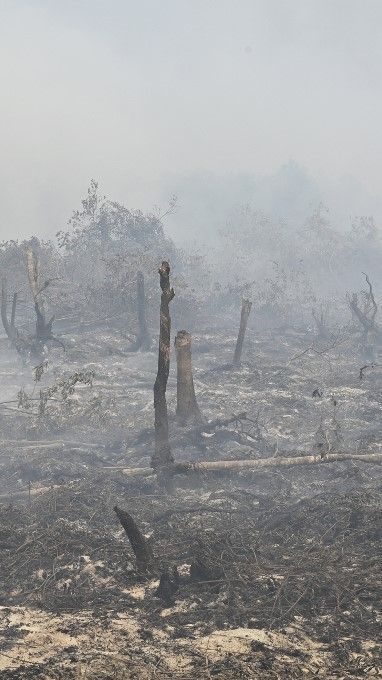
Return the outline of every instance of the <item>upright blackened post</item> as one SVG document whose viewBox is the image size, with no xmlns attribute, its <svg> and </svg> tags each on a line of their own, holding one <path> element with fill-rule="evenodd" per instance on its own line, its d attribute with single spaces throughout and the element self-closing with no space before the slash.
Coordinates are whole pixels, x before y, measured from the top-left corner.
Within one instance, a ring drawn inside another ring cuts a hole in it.
<svg viewBox="0 0 382 680">
<path fill-rule="evenodd" d="M 138 570 L 144 572 L 149 568 L 153 561 L 153 553 L 151 548 L 134 519 L 130 514 L 116 506 L 113 508 L 129 540 L 134 553 L 136 557 Z"/>
<path fill-rule="evenodd" d="M 151 462 L 151 466 L 159 472 L 161 467 L 165 477 L 166 475 L 165 470 L 172 464 L 174 460 L 170 450 L 167 406 L 166 397 L 166 390 L 169 373 L 170 359 L 170 343 L 171 321 L 169 310 L 169 304 L 174 297 L 174 291 L 170 286 L 170 267 L 168 262 L 163 261 L 159 270 L 161 291 L 160 318 L 160 327 L 157 376 L 155 381 L 154 388 L 155 430 L 155 450 L 152 456 Z"/>
<path fill-rule="evenodd" d="M 175 339 L 175 343 L 177 362 L 177 408 L 176 412 L 178 420 L 183 424 L 190 420 L 201 421 L 202 417 L 197 402 L 195 394 L 192 371 L 191 348 L 191 334 L 184 330 L 180 330 Z"/>
<path fill-rule="evenodd" d="M 241 358 L 243 346 L 247 324 L 252 304 L 249 300 L 243 299 L 242 302 L 241 315 L 240 326 L 236 345 L 233 363 L 233 367 L 239 367 L 241 362 Z"/>
<path fill-rule="evenodd" d="M 137 312 L 139 328 L 139 334 L 136 349 L 148 350 L 151 345 L 151 340 L 147 324 L 146 307 L 145 289 L 144 276 L 140 270 L 137 274 Z"/>
</svg>

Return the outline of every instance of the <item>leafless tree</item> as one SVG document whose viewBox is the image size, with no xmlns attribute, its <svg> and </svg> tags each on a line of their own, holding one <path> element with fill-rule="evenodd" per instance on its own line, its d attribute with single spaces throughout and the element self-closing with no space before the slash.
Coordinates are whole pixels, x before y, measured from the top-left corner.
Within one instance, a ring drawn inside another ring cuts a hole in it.
<svg viewBox="0 0 382 680">
<path fill-rule="evenodd" d="M 357 293 L 347 296 L 349 306 L 354 316 L 362 327 L 363 335 L 363 341 L 366 348 L 370 348 L 372 353 L 376 338 L 380 335 L 380 331 L 376 322 L 376 318 L 378 311 L 378 306 L 375 299 L 372 285 L 367 274 L 364 274 L 368 287 L 368 291 L 362 291 L 363 303 L 362 308 Z"/>
</svg>

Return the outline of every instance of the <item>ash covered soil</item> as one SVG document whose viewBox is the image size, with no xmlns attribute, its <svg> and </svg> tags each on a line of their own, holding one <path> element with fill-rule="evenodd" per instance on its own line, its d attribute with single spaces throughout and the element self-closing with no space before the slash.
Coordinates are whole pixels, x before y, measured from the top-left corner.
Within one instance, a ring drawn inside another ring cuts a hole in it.
<svg viewBox="0 0 382 680">
<path fill-rule="evenodd" d="M 33 365 L 23 364 L 3 342 L 1 349 L 0 556 L 0 674 L 2 679 L 203 678 L 381 678 L 382 661 L 380 655 L 382 584 L 381 561 L 381 466 L 360 459 L 217 473 L 195 473 L 177 477 L 173 494 L 166 494 L 153 476 L 129 477 L 107 467 L 148 467 L 153 445 L 153 385 L 156 373 L 156 351 L 131 353 L 123 333 L 101 331 L 61 336 L 68 349 L 51 352 L 37 377 Z M 167 391 L 172 449 L 176 460 L 200 461 L 296 456 L 321 452 L 376 453 L 382 445 L 382 377 L 378 366 L 359 375 L 362 363 L 352 337 L 318 345 L 308 335 L 285 329 L 281 332 L 248 333 L 241 369 L 230 370 L 235 336 L 225 331 L 207 331 L 193 337 L 194 380 L 198 401 L 206 423 L 236 418 L 226 425 L 181 428 L 175 421 L 176 382 L 173 364 Z M 116 505 L 132 514 L 151 545 L 156 558 L 148 573 L 138 572 L 129 542 L 112 508 Z"/>
</svg>

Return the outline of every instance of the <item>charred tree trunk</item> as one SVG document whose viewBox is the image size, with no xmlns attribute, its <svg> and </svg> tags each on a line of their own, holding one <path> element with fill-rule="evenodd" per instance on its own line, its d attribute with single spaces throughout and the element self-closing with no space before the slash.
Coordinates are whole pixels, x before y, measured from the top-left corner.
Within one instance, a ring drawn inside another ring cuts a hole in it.
<svg viewBox="0 0 382 680">
<path fill-rule="evenodd" d="M 131 515 L 117 506 L 113 508 L 129 540 L 137 561 L 137 567 L 139 571 L 147 571 L 153 561 L 153 553 L 151 547 L 141 532 L 135 521 Z"/>
<path fill-rule="evenodd" d="M 191 348 L 191 334 L 184 330 L 180 330 L 175 339 L 175 343 L 177 362 L 177 408 L 176 412 L 178 420 L 182 424 L 186 424 L 189 420 L 197 421 L 201 421 L 202 417 L 196 399 L 192 371 Z"/>
<path fill-rule="evenodd" d="M 20 356 L 24 358 L 30 352 L 30 343 L 24 338 L 22 338 L 15 324 L 17 301 L 17 293 L 14 293 L 12 303 L 11 319 L 8 321 L 7 302 L 7 290 L 6 279 L 4 278 L 2 282 L 1 297 L 1 317 L 4 329 L 9 340 Z"/>
<path fill-rule="evenodd" d="M 240 366 L 243 346 L 249 315 L 251 310 L 252 304 L 249 300 L 243 299 L 242 302 L 241 315 L 240 326 L 236 346 L 234 355 L 233 366 L 236 368 Z"/>
<path fill-rule="evenodd" d="M 169 305 L 175 294 L 170 285 L 169 274 L 170 276 L 170 267 L 168 262 L 164 261 L 159 269 L 161 293 L 160 316 L 160 327 L 158 361 L 158 369 L 154 387 L 155 433 L 155 450 L 152 456 L 151 463 L 152 467 L 162 476 L 164 480 L 168 477 L 167 471 L 174 461 L 171 451 L 169 441 L 168 412 L 167 413 L 166 390 L 169 373 L 170 359 L 170 344 L 171 322 L 169 310 Z"/>
<path fill-rule="evenodd" d="M 140 270 L 137 274 L 137 315 L 139 328 L 137 341 L 133 347 L 133 351 L 137 351 L 140 349 L 146 351 L 150 349 L 151 343 L 151 339 L 147 323 L 145 288 L 144 275 Z"/>
<path fill-rule="evenodd" d="M 50 285 L 52 279 L 47 280 L 42 284 L 40 284 L 40 275 L 38 258 L 32 249 L 28 247 L 26 253 L 26 261 L 28 278 L 33 298 L 36 316 L 36 326 L 35 341 L 31 349 L 32 353 L 39 357 L 42 349 L 49 341 L 58 345 L 65 350 L 64 344 L 57 338 L 53 334 L 52 328 L 55 317 L 53 315 L 48 321 L 46 315 L 44 301 L 40 294 Z"/>
<path fill-rule="evenodd" d="M 34 345 L 32 341 L 20 334 L 15 324 L 17 304 L 17 293 L 13 293 L 11 316 L 10 322 L 8 319 L 7 302 L 7 290 L 6 279 L 3 279 L 1 293 L 1 317 L 4 329 L 9 340 L 20 356 L 24 359 L 29 355 L 33 353 Z"/>
<path fill-rule="evenodd" d="M 54 319 L 54 316 L 47 322 L 43 301 L 41 297 L 41 293 L 49 284 L 49 282 L 45 282 L 40 288 L 39 281 L 39 263 L 35 252 L 29 247 L 26 252 L 27 271 L 30 287 L 32 293 L 36 315 L 36 342 L 42 346 L 49 340 L 53 340 L 52 327 Z"/>
<path fill-rule="evenodd" d="M 9 322 L 8 318 L 7 305 L 7 290 L 6 279 L 2 279 L 1 302 L 1 317 L 4 329 L 6 334 L 10 341 L 14 344 L 17 338 L 18 334 L 14 324 L 15 302 L 13 302 L 11 321 Z M 15 295 L 14 298 L 15 301 Z"/>
</svg>

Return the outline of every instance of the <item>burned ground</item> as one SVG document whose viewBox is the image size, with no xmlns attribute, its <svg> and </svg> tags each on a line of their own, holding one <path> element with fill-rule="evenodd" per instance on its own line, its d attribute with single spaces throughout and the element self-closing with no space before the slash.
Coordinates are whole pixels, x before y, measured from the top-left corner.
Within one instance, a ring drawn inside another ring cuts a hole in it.
<svg viewBox="0 0 382 680">
<path fill-rule="evenodd" d="M 148 467 L 153 447 L 152 389 L 156 370 L 156 352 L 128 352 L 123 334 L 100 329 L 78 335 L 61 334 L 67 351 L 53 350 L 37 377 L 32 365 L 22 363 L 3 343 L 1 367 L 3 403 L 1 409 L 2 452 L 0 458 L 0 666 L 2 678 L 193 678 L 377 678 L 381 671 L 380 649 L 382 585 L 381 570 L 381 466 L 359 459 L 299 466 L 178 476 L 172 495 L 159 487 L 154 476 L 129 477 L 109 467 Z M 361 360 L 353 334 L 347 333 L 335 340 L 319 343 L 305 332 L 285 329 L 280 332 L 249 332 L 240 369 L 232 370 L 234 333 L 208 330 L 193 337 L 194 384 L 205 426 L 181 428 L 175 419 L 176 395 L 174 365 L 168 387 L 171 445 L 175 460 L 199 461 L 292 456 L 323 452 L 371 453 L 380 451 L 382 398 L 379 368 L 367 369 L 360 379 Z M 132 550 L 112 508 L 116 505 L 132 514 L 153 549 L 154 563 L 146 573 L 138 572 Z M 209 427 L 208 421 L 228 419 L 240 413 L 230 424 Z"/>
</svg>

